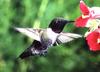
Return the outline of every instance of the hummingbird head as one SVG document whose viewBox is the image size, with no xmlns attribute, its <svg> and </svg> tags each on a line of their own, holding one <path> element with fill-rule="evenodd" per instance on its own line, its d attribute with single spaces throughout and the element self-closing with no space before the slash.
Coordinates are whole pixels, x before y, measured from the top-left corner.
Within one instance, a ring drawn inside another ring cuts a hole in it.
<svg viewBox="0 0 100 72">
<path fill-rule="evenodd" d="M 62 32 L 63 29 L 66 24 L 69 23 L 73 22 L 75 21 L 70 21 L 66 20 L 63 18 L 54 18 L 49 25 L 49 29 L 50 27 L 54 32 L 58 33 Z"/>
</svg>

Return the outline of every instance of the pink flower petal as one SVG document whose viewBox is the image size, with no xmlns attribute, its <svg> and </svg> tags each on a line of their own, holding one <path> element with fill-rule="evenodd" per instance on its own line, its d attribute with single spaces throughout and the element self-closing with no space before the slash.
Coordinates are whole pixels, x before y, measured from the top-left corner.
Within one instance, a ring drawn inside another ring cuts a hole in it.
<svg viewBox="0 0 100 72">
<path fill-rule="evenodd" d="M 83 19 L 81 15 L 80 17 L 76 19 L 75 24 L 76 27 L 85 27 L 87 22 L 89 18 L 90 17 L 84 18 Z"/>
<path fill-rule="evenodd" d="M 83 15 L 89 15 L 89 10 L 85 3 L 82 1 L 80 1 L 80 9 Z"/>
<path fill-rule="evenodd" d="M 86 39 L 88 44 L 91 51 L 96 51 L 100 50 L 100 43 L 98 43 L 98 38 L 100 38 L 100 33 L 96 30 L 94 31 L 87 36 Z"/>
</svg>

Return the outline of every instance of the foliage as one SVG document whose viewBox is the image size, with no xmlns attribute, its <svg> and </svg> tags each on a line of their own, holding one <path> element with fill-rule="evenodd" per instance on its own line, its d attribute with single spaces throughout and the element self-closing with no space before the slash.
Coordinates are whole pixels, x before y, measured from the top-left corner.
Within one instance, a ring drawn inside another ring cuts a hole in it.
<svg viewBox="0 0 100 72">
<path fill-rule="evenodd" d="M 89 49 L 86 43 L 84 38 L 78 39 L 69 43 L 63 44 L 62 45 L 50 48 L 47 55 L 44 57 L 40 56 L 36 56 L 28 58 L 24 60 L 17 59 L 18 56 L 31 44 L 32 40 L 25 36 L 17 32 L 12 28 L 16 26 L 19 27 L 30 27 L 37 28 L 41 27 L 42 28 L 46 28 L 52 19 L 56 17 L 63 17 L 69 20 L 74 20 L 80 15 L 79 4 L 79 0 L 0 0 L 0 72 L 99 72 L 100 70 L 100 56 L 99 52 L 93 52 L 89 51 Z M 84 35 L 84 33 L 87 29 L 76 28 L 73 24 L 69 24 L 68 26 L 67 24 L 64 30 L 66 32 L 71 32 L 78 33 Z M 99 1 L 100 0 L 85 0 L 86 3 L 90 6 L 100 6 Z"/>
</svg>

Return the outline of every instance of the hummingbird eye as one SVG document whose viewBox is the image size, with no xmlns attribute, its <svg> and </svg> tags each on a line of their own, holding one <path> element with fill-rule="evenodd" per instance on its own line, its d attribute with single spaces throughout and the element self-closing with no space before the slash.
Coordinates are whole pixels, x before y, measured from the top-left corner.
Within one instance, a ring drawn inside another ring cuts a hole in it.
<svg viewBox="0 0 100 72">
<path fill-rule="evenodd" d="M 61 21 L 60 20 L 56 20 L 55 24 L 59 24 L 57 25 L 61 24 Z"/>
</svg>

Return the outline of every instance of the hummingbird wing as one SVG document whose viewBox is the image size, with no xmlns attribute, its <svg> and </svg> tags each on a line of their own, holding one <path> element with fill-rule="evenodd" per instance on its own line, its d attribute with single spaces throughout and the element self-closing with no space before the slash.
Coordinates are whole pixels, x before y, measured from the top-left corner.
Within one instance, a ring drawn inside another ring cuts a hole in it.
<svg viewBox="0 0 100 72">
<path fill-rule="evenodd" d="M 23 52 L 20 54 L 19 58 L 23 59 L 29 57 L 29 56 L 40 55 L 45 55 L 47 53 L 47 49 L 48 48 L 44 49 L 40 41 L 34 40 L 30 46 Z"/>
<path fill-rule="evenodd" d="M 36 51 L 34 50 L 39 50 L 41 47 L 41 43 L 39 41 L 35 40 L 34 40 L 30 46 L 23 52 L 20 54 L 19 58 L 23 59 L 36 54 L 40 52 Z"/>
<path fill-rule="evenodd" d="M 38 41 L 40 41 L 40 37 L 42 32 L 43 32 L 44 29 L 39 29 L 27 28 L 15 28 L 16 30 L 29 37 Z"/>
<path fill-rule="evenodd" d="M 71 41 L 77 38 L 79 38 L 83 36 L 78 34 L 72 33 L 61 33 L 57 38 L 56 42 L 56 46 L 58 43 L 58 45 L 62 43 L 66 43 Z"/>
</svg>

